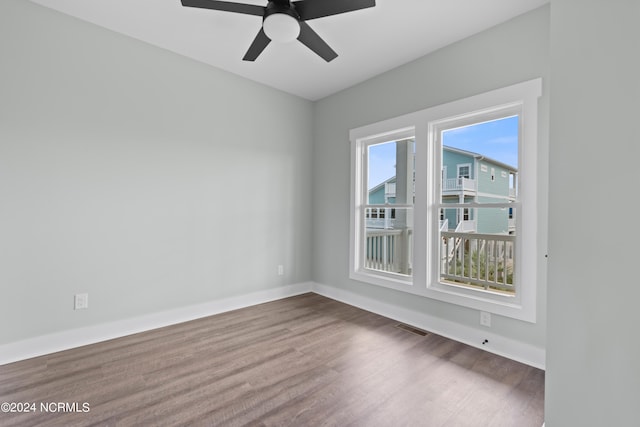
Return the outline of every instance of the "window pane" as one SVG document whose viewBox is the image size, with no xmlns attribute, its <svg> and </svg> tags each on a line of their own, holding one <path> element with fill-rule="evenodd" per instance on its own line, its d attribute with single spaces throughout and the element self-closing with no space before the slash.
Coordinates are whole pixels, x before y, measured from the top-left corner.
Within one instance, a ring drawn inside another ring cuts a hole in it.
<svg viewBox="0 0 640 427">
<path fill-rule="evenodd" d="M 392 141 L 368 146 L 367 158 L 367 188 L 368 192 L 367 199 L 367 204 L 373 205 L 392 204 L 413 204 L 414 190 L 414 162 L 415 144 L 412 138 L 399 141 Z"/>
<path fill-rule="evenodd" d="M 440 282 L 444 283 L 511 294 L 515 294 L 514 271 L 515 267 L 516 209 L 507 205 L 517 201 L 518 173 L 517 169 L 519 125 L 517 115 L 501 119 L 489 121 L 442 131 L 442 172 L 440 227 Z M 446 204 L 455 204 L 459 206 L 447 208 Z M 501 207 L 490 207 L 499 202 Z M 474 204 L 466 209 L 465 204 Z"/>
<path fill-rule="evenodd" d="M 517 195 L 519 118 L 513 116 L 442 131 L 442 203 L 463 203 L 470 201 L 482 203 L 503 203 L 516 200 Z"/>
<path fill-rule="evenodd" d="M 440 251 L 441 259 L 440 272 L 441 282 L 450 284 L 511 294 L 515 293 L 514 271 L 516 263 L 515 235 L 503 234 L 471 233 L 441 230 L 441 246 Z"/>
<path fill-rule="evenodd" d="M 515 235 L 516 231 L 516 209 L 513 207 L 508 208 L 504 207 L 496 208 L 485 207 L 475 208 L 447 208 L 445 205 L 440 212 L 440 223 L 439 227 L 441 231 L 452 231 L 473 233 L 494 234 L 504 234 Z"/>
<path fill-rule="evenodd" d="M 394 273 L 410 276 L 412 272 L 413 249 L 413 208 L 389 208 L 383 209 L 370 207 L 365 210 L 365 253 L 364 268 Z M 384 211 L 384 218 L 380 218 L 380 211 Z"/>
<path fill-rule="evenodd" d="M 365 208 L 364 233 L 364 268 L 384 272 L 411 276 L 413 259 L 413 213 L 414 193 L 414 173 L 415 143 L 413 138 L 368 145 L 367 150 L 367 200 Z"/>
</svg>

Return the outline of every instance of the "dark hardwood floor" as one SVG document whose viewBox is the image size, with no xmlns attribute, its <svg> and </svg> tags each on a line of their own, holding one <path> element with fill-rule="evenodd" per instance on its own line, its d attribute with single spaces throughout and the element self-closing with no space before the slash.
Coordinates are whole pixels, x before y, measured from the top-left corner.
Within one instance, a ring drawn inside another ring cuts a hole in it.
<svg viewBox="0 0 640 427">
<path fill-rule="evenodd" d="M 0 413 L 0 426 L 87 426 L 91 425 L 154 426 L 192 425 L 217 426 L 485 426 L 539 427 L 543 424 L 544 371 L 432 334 L 422 336 L 397 327 L 397 322 L 314 294 L 307 294 L 11 364 L 0 366 L 0 402 L 36 403 L 35 413 Z"/>
</svg>

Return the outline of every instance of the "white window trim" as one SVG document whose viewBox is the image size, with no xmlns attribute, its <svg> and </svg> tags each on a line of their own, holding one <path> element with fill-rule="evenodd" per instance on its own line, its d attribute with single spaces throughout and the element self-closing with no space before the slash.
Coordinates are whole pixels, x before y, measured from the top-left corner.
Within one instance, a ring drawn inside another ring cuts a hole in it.
<svg viewBox="0 0 640 427">
<path fill-rule="evenodd" d="M 351 188 L 352 200 L 350 213 L 351 219 L 350 260 L 350 275 L 352 279 L 366 282 L 382 286 L 393 287 L 397 289 L 403 289 L 413 284 L 412 276 L 407 276 L 395 273 L 369 270 L 361 267 L 363 265 L 364 249 L 359 243 L 362 239 L 364 215 L 364 197 L 367 193 L 367 185 L 365 177 L 368 175 L 365 162 L 359 160 L 353 165 L 351 177 Z M 381 132 L 370 134 L 364 138 L 360 138 L 358 143 L 351 144 L 351 153 L 352 159 L 364 159 L 366 148 L 373 144 L 405 139 L 415 135 L 413 126 L 392 126 L 395 130 L 388 132 Z M 393 205 L 393 207 L 401 207 L 404 205 Z M 376 132 L 374 126 L 371 132 Z M 354 199 L 357 193 L 358 199 Z"/>
<path fill-rule="evenodd" d="M 537 244 L 538 224 L 537 213 L 537 199 L 538 195 L 537 174 L 538 167 L 537 148 L 538 100 L 542 91 L 542 79 L 528 81 L 354 129 L 350 131 L 352 165 L 351 176 L 350 278 L 356 280 L 500 315 L 535 323 L 536 319 L 537 274 L 539 259 Z M 434 136 L 437 127 L 444 123 L 469 119 L 476 115 L 483 118 L 494 112 L 501 117 L 508 108 L 520 109 L 520 135 L 523 142 L 519 148 L 519 175 L 525 179 L 519 179 L 519 202 L 516 207 L 523 206 L 525 210 L 519 217 L 524 219 L 517 224 L 519 262 L 516 272 L 519 287 L 515 297 L 439 284 L 437 269 L 439 202 L 433 199 L 439 195 L 441 168 L 428 166 L 430 158 L 439 159 L 438 144 Z M 362 148 L 366 143 L 399 139 L 403 137 L 414 136 L 416 143 L 416 182 L 425 182 L 431 187 L 416 185 L 414 218 L 426 218 L 426 221 L 414 221 L 413 277 L 401 278 L 360 269 L 362 252 L 358 247 L 363 217 L 356 214 L 362 210 L 358 204 L 363 190 Z"/>
</svg>

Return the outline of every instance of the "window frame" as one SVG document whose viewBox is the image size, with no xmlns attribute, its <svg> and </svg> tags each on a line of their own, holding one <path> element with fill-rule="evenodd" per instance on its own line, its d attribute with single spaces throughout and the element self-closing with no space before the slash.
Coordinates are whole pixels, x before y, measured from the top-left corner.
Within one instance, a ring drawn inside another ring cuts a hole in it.
<svg viewBox="0 0 640 427">
<path fill-rule="evenodd" d="M 350 277 L 357 280 L 383 286 L 391 286 L 400 289 L 406 286 L 411 286 L 413 282 L 413 275 L 407 275 L 370 269 L 365 267 L 364 259 L 366 250 L 364 238 L 366 218 L 366 209 L 371 206 L 367 201 L 368 191 L 367 186 L 368 166 L 366 160 L 368 147 L 377 144 L 408 139 L 413 137 L 413 127 L 404 127 L 390 132 L 384 132 L 368 136 L 360 140 L 358 144 L 352 144 L 352 157 L 359 158 L 351 177 L 352 198 L 357 193 L 358 200 L 351 203 L 351 229 L 350 260 L 351 270 Z M 410 208 L 415 209 L 415 204 L 399 204 L 395 203 L 384 206 L 393 209 L 395 218 L 395 209 Z"/>
<path fill-rule="evenodd" d="M 466 163 L 464 164 L 457 164 L 457 179 L 463 178 L 470 179 L 475 179 L 472 176 L 471 172 L 472 168 L 472 164 L 470 163 Z M 467 167 L 468 172 L 466 175 L 461 173 L 462 172 L 460 171 Z"/>
<path fill-rule="evenodd" d="M 539 256 L 537 245 L 538 223 L 538 197 L 547 197 L 539 192 L 537 172 L 540 160 L 537 155 L 538 99 L 542 93 L 542 79 L 538 78 L 394 118 L 353 129 L 349 133 L 351 148 L 351 220 L 349 277 L 354 280 L 381 286 L 499 315 L 535 323 Z M 520 116 L 519 123 L 518 201 L 514 205 L 518 218 L 516 225 L 518 264 L 516 269 L 518 288 L 515 296 L 506 296 L 483 290 L 471 289 L 440 283 L 438 275 L 440 203 L 439 199 L 442 171 L 441 150 L 437 136 L 438 132 L 453 124 L 474 123 L 483 122 L 492 117 L 505 117 L 505 112 L 515 112 Z M 362 267 L 362 249 L 357 246 L 361 241 L 364 216 L 361 202 L 363 189 L 363 148 L 376 141 L 384 142 L 413 136 L 415 140 L 415 193 L 413 233 L 413 275 L 406 280 L 379 272 L 365 271 Z M 422 222 L 416 218 L 426 218 Z"/>
</svg>

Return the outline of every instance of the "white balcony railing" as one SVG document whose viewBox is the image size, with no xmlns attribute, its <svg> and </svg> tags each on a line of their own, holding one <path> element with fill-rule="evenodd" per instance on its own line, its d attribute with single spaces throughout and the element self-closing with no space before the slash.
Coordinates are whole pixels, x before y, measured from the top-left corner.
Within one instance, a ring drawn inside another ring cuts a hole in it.
<svg viewBox="0 0 640 427">
<path fill-rule="evenodd" d="M 462 191 L 474 193 L 477 192 L 476 180 L 474 179 L 459 177 L 461 178 L 451 178 L 442 180 L 442 193 L 449 192 L 449 193 Z M 385 183 L 385 201 L 396 196 L 396 183 Z M 511 200 L 516 198 L 516 188 L 508 188 L 508 196 Z"/>
<path fill-rule="evenodd" d="M 458 223 L 455 230 L 456 232 L 460 232 L 464 233 L 465 232 L 469 233 L 476 232 L 477 230 L 477 221 L 475 220 L 463 220 Z"/>
<path fill-rule="evenodd" d="M 408 275 L 411 275 L 412 265 L 412 249 L 413 245 L 412 240 L 412 229 L 376 229 L 366 228 L 365 268 Z"/>
<path fill-rule="evenodd" d="M 476 180 L 472 179 L 460 177 L 459 178 L 443 179 L 442 182 L 442 192 L 459 191 L 476 191 Z"/>
<path fill-rule="evenodd" d="M 511 235 L 447 232 L 442 231 L 441 236 L 441 249 L 440 277 L 444 281 L 456 284 L 482 288 L 488 290 L 502 291 L 513 294 L 515 290 L 514 276 L 515 256 L 515 236 Z"/>
<path fill-rule="evenodd" d="M 514 274 L 515 259 L 515 236 L 511 235 L 482 234 L 476 233 L 450 232 L 441 230 L 440 265 L 440 280 L 454 284 L 504 292 L 512 295 L 515 291 Z M 412 229 L 366 229 L 365 268 L 402 274 L 410 275 L 412 270 Z"/>
</svg>

